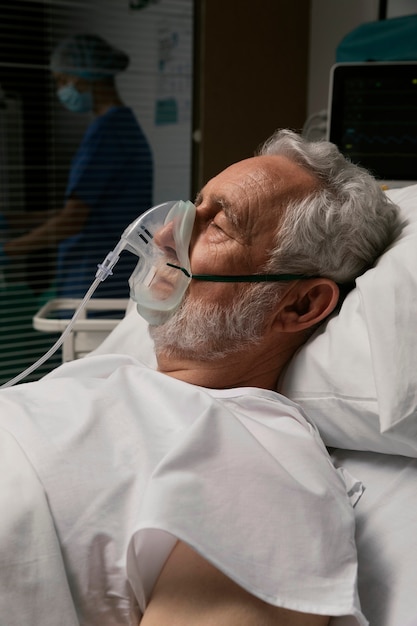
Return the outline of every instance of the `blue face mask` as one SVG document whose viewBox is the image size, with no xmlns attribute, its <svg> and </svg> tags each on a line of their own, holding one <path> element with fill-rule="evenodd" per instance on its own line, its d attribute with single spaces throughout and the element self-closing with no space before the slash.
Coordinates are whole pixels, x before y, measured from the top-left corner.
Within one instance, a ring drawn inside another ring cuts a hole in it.
<svg viewBox="0 0 417 626">
<path fill-rule="evenodd" d="M 72 83 L 70 83 L 58 89 L 57 96 L 61 103 L 70 111 L 84 113 L 91 111 L 93 107 L 93 100 L 91 91 L 79 92 Z"/>
</svg>

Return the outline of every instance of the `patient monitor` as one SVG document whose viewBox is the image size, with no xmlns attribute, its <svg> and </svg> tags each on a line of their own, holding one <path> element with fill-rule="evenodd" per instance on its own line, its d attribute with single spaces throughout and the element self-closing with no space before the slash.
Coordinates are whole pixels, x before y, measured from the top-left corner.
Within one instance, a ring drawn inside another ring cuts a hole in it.
<svg viewBox="0 0 417 626">
<path fill-rule="evenodd" d="M 417 178 L 417 61 L 396 62 L 339 63 L 333 66 L 330 73 L 328 139 L 338 147 L 341 152 L 355 163 L 364 167 L 389 188 L 402 187 L 415 183 Z"/>
</svg>

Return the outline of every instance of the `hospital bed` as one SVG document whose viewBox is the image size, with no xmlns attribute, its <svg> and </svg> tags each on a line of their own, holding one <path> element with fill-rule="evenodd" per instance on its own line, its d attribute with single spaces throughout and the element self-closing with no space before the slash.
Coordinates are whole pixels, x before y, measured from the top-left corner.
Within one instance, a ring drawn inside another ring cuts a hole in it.
<svg viewBox="0 0 417 626">
<path fill-rule="evenodd" d="M 101 343 L 118 324 L 128 309 L 129 299 L 91 298 L 86 304 L 73 326 L 72 330 L 65 338 L 62 345 L 62 359 L 63 363 L 86 356 L 98 347 Z M 70 319 L 81 303 L 81 299 L 71 298 L 58 298 L 47 301 L 35 315 L 33 319 L 33 327 L 37 330 L 49 333 L 63 332 L 67 328 Z"/>
<path fill-rule="evenodd" d="M 355 508 L 357 525 L 356 536 L 359 564 L 358 583 L 363 610 L 372 626 L 417 626 L 417 316 L 417 184 L 386 192 L 400 207 L 407 224 L 401 237 L 378 261 L 376 265 L 357 280 L 356 287 L 347 296 L 338 312 L 332 316 L 298 352 L 282 376 L 280 390 L 302 406 L 319 428 L 337 466 L 342 466 L 363 482 L 365 489 Z M 111 353 L 128 354 L 152 367 L 156 366 L 155 357 L 146 326 L 130 301 L 125 317 L 107 332 L 106 338 L 87 356 Z"/>
</svg>

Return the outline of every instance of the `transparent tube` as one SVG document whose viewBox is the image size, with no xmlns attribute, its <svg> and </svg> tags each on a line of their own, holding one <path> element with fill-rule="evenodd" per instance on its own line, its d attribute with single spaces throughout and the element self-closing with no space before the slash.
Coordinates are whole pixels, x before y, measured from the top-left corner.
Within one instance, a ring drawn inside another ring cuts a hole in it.
<svg viewBox="0 0 417 626">
<path fill-rule="evenodd" d="M 78 318 L 98 286 L 102 280 L 101 278 L 96 278 L 86 293 L 84 297 L 67 326 L 53 346 L 41 357 L 29 367 L 18 375 L 0 386 L 0 389 L 12 386 L 24 379 L 44 363 L 57 351 L 71 331 L 75 322 Z"/>
</svg>

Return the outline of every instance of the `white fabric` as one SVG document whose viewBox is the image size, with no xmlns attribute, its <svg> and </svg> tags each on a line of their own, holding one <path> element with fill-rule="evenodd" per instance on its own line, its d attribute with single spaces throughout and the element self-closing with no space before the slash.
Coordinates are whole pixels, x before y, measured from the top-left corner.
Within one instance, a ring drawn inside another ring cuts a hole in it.
<svg viewBox="0 0 417 626">
<path fill-rule="evenodd" d="M 337 450 L 332 455 L 336 464 L 341 465 L 355 475 L 361 477 L 366 487 L 363 495 L 355 508 L 356 526 L 356 537 L 359 566 L 359 592 L 363 611 L 372 626 L 417 626 L 416 570 L 417 556 L 417 459 L 390 455 L 355 451 Z"/>
<path fill-rule="evenodd" d="M 69 589 L 58 540 L 42 486 L 21 448 L 10 434 L 0 428 L 0 475 L 1 479 L 0 502 L 0 623 L 9 626 L 19 626 L 33 624 L 45 626 L 77 626 L 78 622 Z"/>
<path fill-rule="evenodd" d="M 50 512 L 50 535 L 38 545 L 28 545 L 27 559 L 36 565 L 37 577 L 59 570 L 59 566 L 49 570 L 49 543 L 54 546 L 58 537 L 68 583 L 82 625 L 137 624 L 139 612 L 136 602 L 143 608 L 158 573 L 176 538 L 183 539 L 248 591 L 269 602 L 295 610 L 344 616 L 331 621 L 336 626 L 367 624 L 358 607 L 356 592 L 356 557 L 353 516 L 342 475 L 335 470 L 317 433 L 293 403 L 271 391 L 251 389 L 210 391 L 175 380 L 141 365 L 129 357 L 94 357 L 64 365 L 41 382 L 4 390 L 0 395 L 0 422 L 26 456 L 30 482 L 42 484 Z M 19 563 L 11 573 L 10 586 L 16 603 L 6 617 L 8 624 L 26 623 L 20 614 L 20 598 L 27 585 L 20 583 L 28 572 Z M 7 519 L 18 520 L 28 507 L 20 511 L 20 499 L 15 499 L 1 521 L 12 544 L 20 538 L 20 524 L 7 525 Z M 7 471 L 10 478 L 16 470 L 11 457 Z M 42 514 L 46 514 L 45 499 L 38 493 Z M 67 619 L 56 623 L 71 624 L 72 612 Z"/>
<path fill-rule="evenodd" d="M 157 369 L 157 364 L 153 342 L 150 337 L 148 330 L 148 323 L 138 314 L 135 303 L 130 299 L 126 315 L 115 328 L 94 351 L 87 355 L 87 359 L 98 355 L 125 355 L 130 356 L 153 369 Z"/>
</svg>

